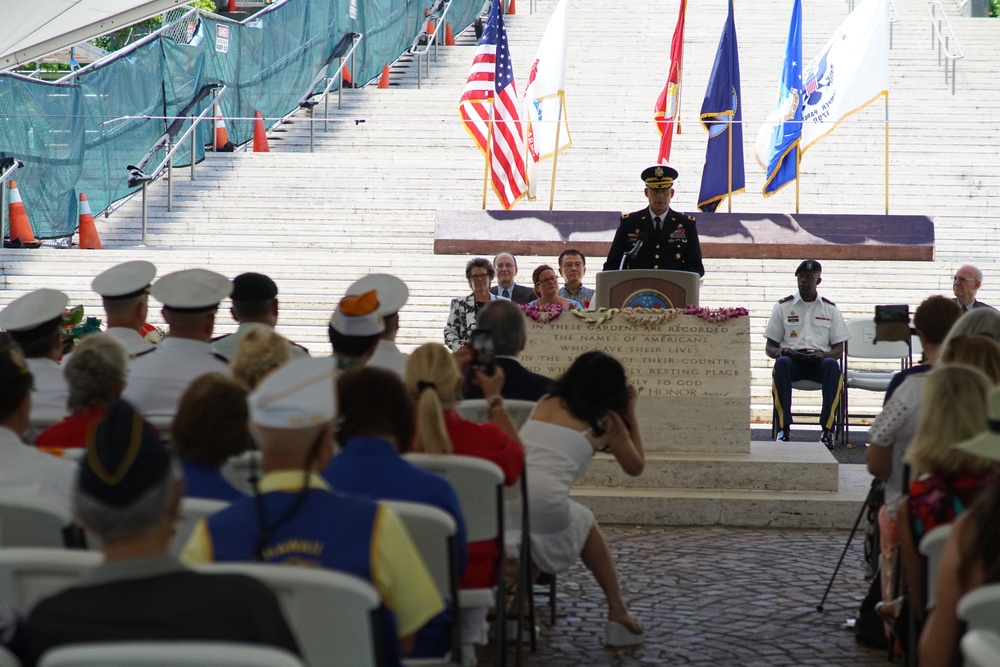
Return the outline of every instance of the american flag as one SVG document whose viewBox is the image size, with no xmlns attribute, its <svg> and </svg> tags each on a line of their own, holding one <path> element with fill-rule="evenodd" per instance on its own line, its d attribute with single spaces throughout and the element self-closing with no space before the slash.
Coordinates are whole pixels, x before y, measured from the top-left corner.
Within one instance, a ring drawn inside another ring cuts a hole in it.
<svg viewBox="0 0 1000 667">
<path fill-rule="evenodd" d="M 527 191 L 525 160 L 525 148 L 507 36 L 499 0 L 492 0 L 488 21 L 478 47 L 466 85 L 460 100 L 459 111 L 466 129 L 489 161 L 493 188 L 505 209 L 510 209 Z M 491 119 L 493 127 L 490 141 Z"/>
</svg>

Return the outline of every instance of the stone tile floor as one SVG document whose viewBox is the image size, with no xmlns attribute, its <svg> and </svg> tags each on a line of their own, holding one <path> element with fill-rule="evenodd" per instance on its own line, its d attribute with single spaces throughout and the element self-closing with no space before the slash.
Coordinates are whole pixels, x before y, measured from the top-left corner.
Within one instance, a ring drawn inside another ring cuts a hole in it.
<svg viewBox="0 0 1000 667">
<path fill-rule="evenodd" d="M 852 632 L 843 628 L 846 619 L 853 618 L 864 591 L 863 524 L 851 545 L 822 612 L 816 609 L 850 532 L 844 531 L 747 529 L 720 527 L 666 527 L 614 525 L 604 527 L 632 610 L 646 625 L 647 640 L 640 647 L 612 650 L 602 647 L 605 610 L 602 593 L 588 571 L 579 563 L 557 581 L 557 623 L 548 626 L 547 596 L 536 596 L 541 627 L 537 653 L 526 656 L 524 665 L 560 667 L 581 666 L 698 665 L 735 666 L 822 665 L 840 666 L 884 665 L 886 653 L 857 645 Z M 493 665 L 487 651 L 482 651 L 480 665 Z"/>
</svg>

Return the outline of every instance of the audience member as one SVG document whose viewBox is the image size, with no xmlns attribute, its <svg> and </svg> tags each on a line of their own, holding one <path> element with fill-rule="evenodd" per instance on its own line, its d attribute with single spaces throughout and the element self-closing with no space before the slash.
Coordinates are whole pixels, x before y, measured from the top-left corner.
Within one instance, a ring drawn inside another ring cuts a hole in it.
<svg viewBox="0 0 1000 667">
<path fill-rule="evenodd" d="M 278 288 L 271 278 L 263 274 L 250 272 L 241 274 L 232 279 L 231 305 L 230 312 L 233 318 L 239 325 L 236 331 L 213 339 L 211 344 L 212 350 L 229 361 L 234 360 L 240 340 L 253 325 L 267 327 L 273 330 L 277 323 L 279 310 L 278 295 Z M 309 356 L 308 350 L 302 346 L 285 339 L 293 358 Z"/>
<path fill-rule="evenodd" d="M 955 296 L 954 301 L 966 312 L 982 308 L 993 309 L 993 307 L 976 299 L 976 295 L 982 284 L 983 274 L 977 267 L 970 265 L 965 265 L 958 269 L 953 277 L 953 292 Z"/>
<path fill-rule="evenodd" d="M 371 581 L 381 594 L 390 664 L 398 665 L 401 645 L 405 655 L 413 648 L 413 634 L 445 608 L 412 540 L 392 509 L 367 500 L 332 492 L 318 473 L 326 467 L 332 456 L 335 409 L 334 384 L 336 373 L 334 358 L 304 358 L 293 360 L 264 379 L 248 398 L 251 433 L 261 452 L 264 475 L 259 484 L 259 496 L 234 502 L 230 507 L 198 523 L 181 557 L 187 564 L 214 561 L 259 561 L 344 571 Z M 369 397 L 375 403 L 380 397 Z M 399 636 L 399 642 L 388 639 Z"/>
<path fill-rule="evenodd" d="M 380 305 L 376 291 L 372 290 L 361 294 L 342 298 L 332 316 L 327 329 L 333 350 L 333 357 L 339 370 L 345 370 L 362 367 L 370 360 L 378 345 L 385 328 L 384 321 L 379 309 Z"/>
<path fill-rule="evenodd" d="M 525 347 L 527 340 L 525 323 L 526 319 L 520 307 L 509 302 L 497 301 L 489 304 L 478 313 L 476 323 L 478 329 L 491 331 L 493 336 L 495 359 L 495 364 L 502 369 L 504 375 L 503 394 L 505 398 L 516 400 L 538 401 L 548 390 L 552 383 L 551 379 L 527 369 L 518 361 L 518 356 Z M 467 374 L 462 392 L 465 398 L 483 398 L 483 392 L 480 386 L 474 382 L 472 374 Z"/>
<path fill-rule="evenodd" d="M 976 368 L 984 373 L 994 384 L 1000 382 L 1000 343 L 986 334 L 975 334 L 973 335 L 952 337 L 940 357 L 940 363 L 945 364 L 962 364 Z"/>
<path fill-rule="evenodd" d="M 401 378 L 405 369 L 407 355 L 401 352 L 395 342 L 399 329 L 399 312 L 408 300 L 409 290 L 405 283 L 395 276 L 387 274 L 371 274 L 358 280 L 348 288 L 347 295 L 357 295 L 370 291 L 376 291 L 379 304 L 379 312 L 383 318 L 385 327 L 374 353 L 365 365 L 391 370 Z"/>
<path fill-rule="evenodd" d="M 4 491 L 47 500 L 65 509 L 69 509 L 76 466 L 68 461 L 44 453 L 23 444 L 22 438 L 28 427 L 32 396 L 32 375 L 19 347 L 8 333 L 0 333 L 0 394 L 0 486 Z"/>
<path fill-rule="evenodd" d="M 924 359 L 922 363 L 916 364 L 895 374 L 890 382 L 882 405 L 887 405 L 895 392 L 905 380 L 914 375 L 924 373 L 930 370 L 937 359 L 943 343 L 950 330 L 962 314 L 960 307 L 952 300 L 940 295 L 927 297 L 916 309 L 913 319 L 914 328 L 919 338 Z"/>
<path fill-rule="evenodd" d="M 636 417 L 637 392 L 628 382 L 624 368 L 618 361 L 603 352 L 594 351 L 581 354 L 555 383 L 549 396 L 542 399 L 531 418 L 521 429 L 521 437 L 525 445 L 532 555 L 535 563 L 544 573 L 558 574 L 567 571 L 579 557 L 595 577 L 608 602 L 608 618 L 604 642 L 610 646 L 634 645 L 643 641 L 642 623 L 629 614 L 607 543 L 590 510 L 569 496 L 570 487 L 584 475 L 595 453 L 601 451 L 609 452 L 627 475 L 638 476 L 644 471 L 645 455 Z M 520 513 L 513 502 L 507 514 L 518 528 Z"/>
<path fill-rule="evenodd" d="M 189 386 L 182 397 L 172 423 L 170 444 L 178 456 L 184 475 L 186 496 L 232 502 L 245 496 L 222 476 L 221 468 L 228 459 L 249 449 L 252 443 L 248 429 L 247 387 L 236 380 L 216 372 L 197 377 Z"/>
<path fill-rule="evenodd" d="M 154 344 L 145 339 L 141 332 L 147 320 L 149 288 L 156 274 L 156 267 L 148 261 L 134 260 L 111 267 L 100 274 L 91 282 L 91 289 L 101 296 L 106 316 L 107 334 L 122 344 L 127 355 L 131 357 L 151 349 Z"/>
<path fill-rule="evenodd" d="M 69 388 L 68 409 L 70 414 L 60 422 L 42 431 L 36 439 L 36 446 L 44 448 L 78 448 L 86 446 L 88 436 L 94 424 L 101 420 L 112 406 L 117 403 L 126 384 L 127 362 L 125 349 L 117 339 L 106 333 L 97 333 L 84 337 L 75 347 L 73 353 L 65 363 L 62 370 Z"/>
<path fill-rule="evenodd" d="M 241 337 L 230 365 L 234 378 L 241 382 L 249 389 L 254 389 L 267 375 L 291 360 L 292 356 L 290 342 L 271 328 L 261 325 L 250 325 Z"/>
<path fill-rule="evenodd" d="M 563 277 L 565 285 L 558 290 L 558 296 L 581 303 L 585 308 L 589 307 L 596 290 L 582 286 L 582 280 L 586 270 L 586 259 L 581 251 L 571 248 L 562 252 L 558 258 L 559 273 Z"/>
<path fill-rule="evenodd" d="M 777 417 L 778 441 L 790 442 L 792 382 L 806 379 L 822 384 L 822 405 L 820 417 L 822 432 L 820 441 L 831 450 L 835 446 L 832 429 L 842 389 L 842 377 L 839 361 L 843 353 L 844 342 L 850 338 L 846 324 L 837 306 L 831 301 L 818 295 L 817 288 L 822 281 L 820 263 L 814 260 L 804 260 L 795 271 L 799 291 L 780 300 L 775 304 L 764 332 L 767 356 L 776 360 L 772 371 L 773 389 L 773 401 Z"/>
<path fill-rule="evenodd" d="M 982 334 L 986 335 L 1000 342 L 1000 312 L 990 308 L 982 308 L 962 315 L 949 331 L 942 346 L 947 349 L 950 340 L 955 337 Z"/>
<path fill-rule="evenodd" d="M 438 507 L 452 516 L 458 525 L 455 542 L 458 573 L 466 571 L 467 554 L 465 524 L 458 498 L 449 483 L 441 477 L 417 468 L 399 455 L 409 450 L 414 436 L 413 405 L 399 377 L 389 370 L 365 367 L 344 373 L 337 382 L 340 425 L 336 437 L 341 449 L 323 472 L 323 477 L 335 491 L 375 500 L 395 500 L 420 503 Z M 440 657 L 449 650 L 455 611 L 448 609 L 421 627 L 411 657 Z"/>
<path fill-rule="evenodd" d="M 492 260 L 498 285 L 489 288 L 490 293 L 501 298 L 510 300 L 516 303 L 527 303 L 535 298 L 534 290 L 530 287 L 519 285 L 514 282 L 518 272 L 516 259 L 511 253 L 500 253 Z"/>
<path fill-rule="evenodd" d="M 168 552 L 183 493 L 183 481 L 153 427 L 125 402 L 118 402 L 97 427 L 79 471 L 74 501 L 77 518 L 101 540 L 104 562 L 81 583 L 36 604 L 25 627 L 26 665 L 35 665 L 45 651 L 56 646 L 84 642 L 130 640 L 217 640 L 272 645 L 298 654 L 298 647 L 275 596 L 265 585 L 247 576 L 228 574 L 200 574 L 183 567 Z"/>
<path fill-rule="evenodd" d="M 210 345 L 218 304 L 231 293 L 232 285 L 224 276 L 204 269 L 188 269 L 171 273 L 158 279 L 151 288 L 151 294 L 163 304 L 162 314 L 169 327 L 169 336 L 149 350 L 132 358 L 129 363 L 128 383 L 122 397 L 145 415 L 174 415 L 183 392 L 195 378 L 210 372 L 218 372 L 229 376 L 230 370 L 226 359 L 212 352 Z"/>
<path fill-rule="evenodd" d="M 464 344 L 468 342 L 471 331 L 475 329 L 475 319 L 479 310 L 491 301 L 499 298 L 490 291 L 490 284 L 495 275 L 493 267 L 486 258 L 477 257 L 471 260 L 466 264 L 465 273 L 467 280 L 473 291 L 468 297 L 452 299 L 447 322 L 444 331 L 444 342 L 452 351 L 456 351 Z"/>
<path fill-rule="evenodd" d="M 68 298 L 65 294 L 56 290 L 42 288 L 24 295 L 11 302 L 0 314 L 0 328 L 8 332 L 19 345 L 34 380 L 31 403 L 31 422 L 50 420 L 54 417 L 60 418 L 67 413 L 68 387 L 58 362 L 61 355 L 61 327 Z"/>
<path fill-rule="evenodd" d="M 558 304 L 565 310 L 572 308 L 583 310 L 583 306 L 580 302 L 558 296 L 558 278 L 552 268 L 547 265 L 539 265 L 532 274 L 536 298 L 527 305 L 532 306 L 546 306 Z"/>
</svg>

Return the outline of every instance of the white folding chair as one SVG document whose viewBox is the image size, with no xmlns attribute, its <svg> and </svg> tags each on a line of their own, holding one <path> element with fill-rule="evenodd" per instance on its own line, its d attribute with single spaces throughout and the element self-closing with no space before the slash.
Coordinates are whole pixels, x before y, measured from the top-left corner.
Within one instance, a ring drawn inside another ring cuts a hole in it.
<svg viewBox="0 0 1000 667">
<path fill-rule="evenodd" d="M 498 465 L 484 459 L 457 455 L 411 454 L 404 456 L 407 460 L 420 468 L 444 477 L 453 487 L 457 495 L 466 525 L 467 541 L 471 543 L 490 540 L 497 540 L 499 547 L 497 568 L 499 579 L 497 588 L 479 589 L 461 589 L 458 593 L 459 606 L 466 608 L 496 607 L 496 618 L 497 666 L 506 666 L 506 627 L 504 523 L 504 474 Z"/>
<path fill-rule="evenodd" d="M 223 476 L 237 489 L 247 495 L 253 495 L 255 491 L 254 485 L 261 475 L 260 451 L 256 450 L 248 450 L 236 456 L 232 457 L 224 463 L 221 469 Z"/>
<path fill-rule="evenodd" d="M 286 650 L 264 645 L 229 642 L 191 641 L 130 641 L 126 642 L 107 642 L 66 645 L 49 650 L 40 658 L 39 667 L 306 667 L 302 660 Z"/>
<path fill-rule="evenodd" d="M 926 578 L 926 610 L 933 608 L 935 599 L 937 575 L 942 553 L 952 528 L 951 524 L 947 524 L 936 527 L 924 535 L 918 546 L 919 550 L 927 559 Z"/>
<path fill-rule="evenodd" d="M 385 664 L 385 642 L 396 638 L 386 638 L 379 610 L 381 602 L 379 594 L 371 583 L 349 574 L 326 569 L 308 568 L 276 564 L 244 563 L 225 562 L 200 565 L 195 568 L 204 573 L 239 573 L 253 577 L 265 583 L 277 596 L 307 664 L 318 667 L 379 667 Z"/>
<path fill-rule="evenodd" d="M 37 602 L 79 582 L 95 567 L 103 561 L 102 556 L 99 552 L 62 548 L 6 547 L 0 549 L 0 599 L 14 605 L 25 617 Z"/>
<path fill-rule="evenodd" d="M 907 341 L 885 341 L 875 342 L 876 324 L 873 318 L 857 318 L 846 321 L 851 338 L 845 342 L 844 386 L 843 401 L 845 418 L 844 423 L 845 434 L 849 434 L 850 413 L 848 399 L 850 389 L 859 389 L 868 391 L 885 393 L 896 373 L 908 367 L 911 360 L 911 349 Z M 895 368 L 878 367 L 856 368 L 854 362 L 858 359 L 876 361 L 896 361 Z M 863 417 L 875 417 L 872 415 L 855 415 Z"/>
<path fill-rule="evenodd" d="M 37 547 L 86 548 L 87 542 L 82 529 L 74 522 L 73 517 L 68 510 L 41 499 L 4 491 L 0 496 L 0 547 L 28 546 Z"/>
<path fill-rule="evenodd" d="M 478 423 L 485 423 L 489 421 L 489 409 L 488 402 L 484 399 L 466 399 L 456 404 L 456 409 L 464 419 Z M 532 401 L 504 399 L 504 404 L 513 423 L 519 428 L 527 421 L 537 404 Z"/>
<path fill-rule="evenodd" d="M 223 501 L 200 498 L 194 498 L 184 497 L 182 501 L 179 515 L 174 526 L 174 532 L 170 546 L 170 554 L 178 557 L 186 544 L 198 521 L 228 507 L 230 503 Z"/>
<path fill-rule="evenodd" d="M 458 573 L 455 538 L 457 533 L 457 523 L 451 515 L 437 507 L 420 503 L 382 500 L 382 503 L 390 507 L 397 513 L 415 545 L 430 573 L 443 600 L 454 608 L 451 647 L 450 653 L 440 659 L 404 659 L 404 664 L 413 667 L 427 667 L 452 664 L 451 659 L 461 657 L 460 622 L 458 604 Z"/>
<path fill-rule="evenodd" d="M 1000 634 L 994 631 L 980 630 L 972 630 L 966 632 L 960 641 L 960 645 L 965 667 L 997 667 L 1000 663 Z"/>
<path fill-rule="evenodd" d="M 844 394 L 842 390 L 840 399 L 834 412 L 834 433 L 835 441 L 843 443 L 847 442 Z M 822 391 L 822 383 L 806 379 L 792 381 L 792 389 L 800 391 Z M 772 420 L 771 439 L 774 440 L 778 434 L 778 417 L 777 404 L 772 407 Z M 818 413 L 796 412 L 792 409 L 788 417 L 808 417 L 814 419 L 819 417 Z"/>
<path fill-rule="evenodd" d="M 1000 632 L 1000 584 L 989 584 L 975 589 L 964 595 L 959 601 L 956 611 L 958 618 L 966 622 L 968 630 L 983 630 L 995 632 Z"/>
<path fill-rule="evenodd" d="M 0 667 L 22 667 L 20 660 L 12 653 L 7 649 L 1 646 L 0 647 Z"/>
<path fill-rule="evenodd" d="M 174 416 L 173 414 L 144 414 L 142 418 L 156 428 L 159 433 L 161 440 L 165 443 L 169 443 L 171 439 L 172 424 Z"/>
</svg>

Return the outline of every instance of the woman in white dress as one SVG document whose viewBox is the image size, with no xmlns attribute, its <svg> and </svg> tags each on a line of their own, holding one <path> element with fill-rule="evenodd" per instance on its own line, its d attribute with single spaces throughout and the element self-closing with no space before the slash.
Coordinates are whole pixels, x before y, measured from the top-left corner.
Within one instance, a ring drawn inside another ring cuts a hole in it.
<svg viewBox="0 0 1000 667">
<path fill-rule="evenodd" d="M 557 574 L 567 571 L 579 556 L 592 572 L 607 598 L 609 612 L 604 642 L 611 647 L 638 644 L 643 640 L 642 623 L 629 614 L 608 545 L 590 510 L 569 497 L 570 487 L 585 474 L 595 452 L 602 451 L 613 455 L 625 473 L 637 477 L 644 469 L 644 453 L 635 413 L 637 393 L 628 382 L 623 366 L 611 356 L 597 351 L 582 354 L 552 387 L 551 393 L 540 400 L 532 416 L 519 432 L 525 445 L 533 559 L 537 567 L 546 573 Z"/>
</svg>

